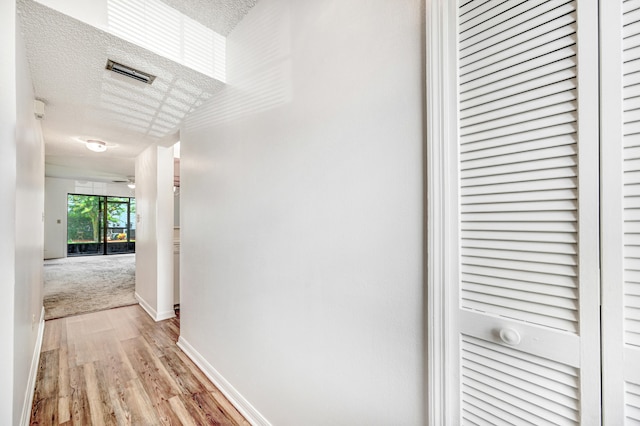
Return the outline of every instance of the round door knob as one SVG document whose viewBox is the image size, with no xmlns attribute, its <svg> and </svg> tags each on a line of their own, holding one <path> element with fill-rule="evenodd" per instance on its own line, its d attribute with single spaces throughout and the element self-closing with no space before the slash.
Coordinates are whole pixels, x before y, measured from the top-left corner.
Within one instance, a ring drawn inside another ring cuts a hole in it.
<svg viewBox="0 0 640 426">
<path fill-rule="evenodd" d="M 506 344 L 513 346 L 518 345 L 521 341 L 521 337 L 519 333 L 515 329 L 509 328 L 501 329 L 499 334 L 502 341 Z"/>
</svg>

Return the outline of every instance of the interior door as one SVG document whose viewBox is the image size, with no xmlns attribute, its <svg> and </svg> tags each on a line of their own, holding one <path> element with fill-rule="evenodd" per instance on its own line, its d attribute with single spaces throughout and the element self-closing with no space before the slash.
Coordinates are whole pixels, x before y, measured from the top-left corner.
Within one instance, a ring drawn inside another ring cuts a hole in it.
<svg viewBox="0 0 640 426">
<path fill-rule="evenodd" d="M 598 9 L 597 0 L 568 1 L 564 0 L 459 0 L 458 5 L 458 86 L 458 150 L 454 162 L 458 181 L 457 214 L 458 218 L 457 275 L 451 299 L 456 338 L 450 343 L 458 372 L 460 421 L 464 424 L 598 424 L 600 420 L 599 204 Z"/>
<path fill-rule="evenodd" d="M 601 10 L 601 35 L 602 165 L 602 201 L 601 205 L 602 247 L 602 312 L 603 418 L 605 424 L 640 424 L 640 0 L 608 2 Z"/>
</svg>

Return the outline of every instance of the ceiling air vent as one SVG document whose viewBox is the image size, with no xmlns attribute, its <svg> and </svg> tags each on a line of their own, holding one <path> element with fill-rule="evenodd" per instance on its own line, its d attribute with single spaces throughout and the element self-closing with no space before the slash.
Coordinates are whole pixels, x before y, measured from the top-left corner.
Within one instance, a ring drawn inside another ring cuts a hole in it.
<svg viewBox="0 0 640 426">
<path fill-rule="evenodd" d="M 152 84 L 156 76 L 143 72 L 119 63 L 109 60 L 107 61 L 106 69 L 131 78 L 144 83 L 148 84 Z"/>
</svg>

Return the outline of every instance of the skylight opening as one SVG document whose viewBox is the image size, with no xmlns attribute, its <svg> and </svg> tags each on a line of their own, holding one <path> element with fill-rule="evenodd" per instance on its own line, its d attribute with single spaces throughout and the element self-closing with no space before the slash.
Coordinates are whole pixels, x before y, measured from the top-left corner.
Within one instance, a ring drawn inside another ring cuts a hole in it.
<svg viewBox="0 0 640 426">
<path fill-rule="evenodd" d="M 223 82 L 226 82 L 226 68 L 225 64 L 226 50 L 226 38 L 158 0 L 107 0 L 107 18 L 109 31 L 113 34 L 190 68 Z"/>
</svg>

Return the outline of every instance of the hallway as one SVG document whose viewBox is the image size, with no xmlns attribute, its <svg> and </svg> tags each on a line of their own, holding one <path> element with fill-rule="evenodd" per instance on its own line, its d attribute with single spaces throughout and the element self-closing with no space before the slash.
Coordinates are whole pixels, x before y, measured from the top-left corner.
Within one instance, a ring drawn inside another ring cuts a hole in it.
<svg viewBox="0 0 640 426">
<path fill-rule="evenodd" d="M 179 319 L 175 318 L 156 323 L 137 305 L 54 320 L 46 322 L 31 419 L 31 425 L 74 424 L 111 425 L 115 424 L 152 425 L 158 424 L 187 425 L 203 424 L 222 425 L 249 425 L 237 411 L 175 344 L 179 334 Z"/>
</svg>

